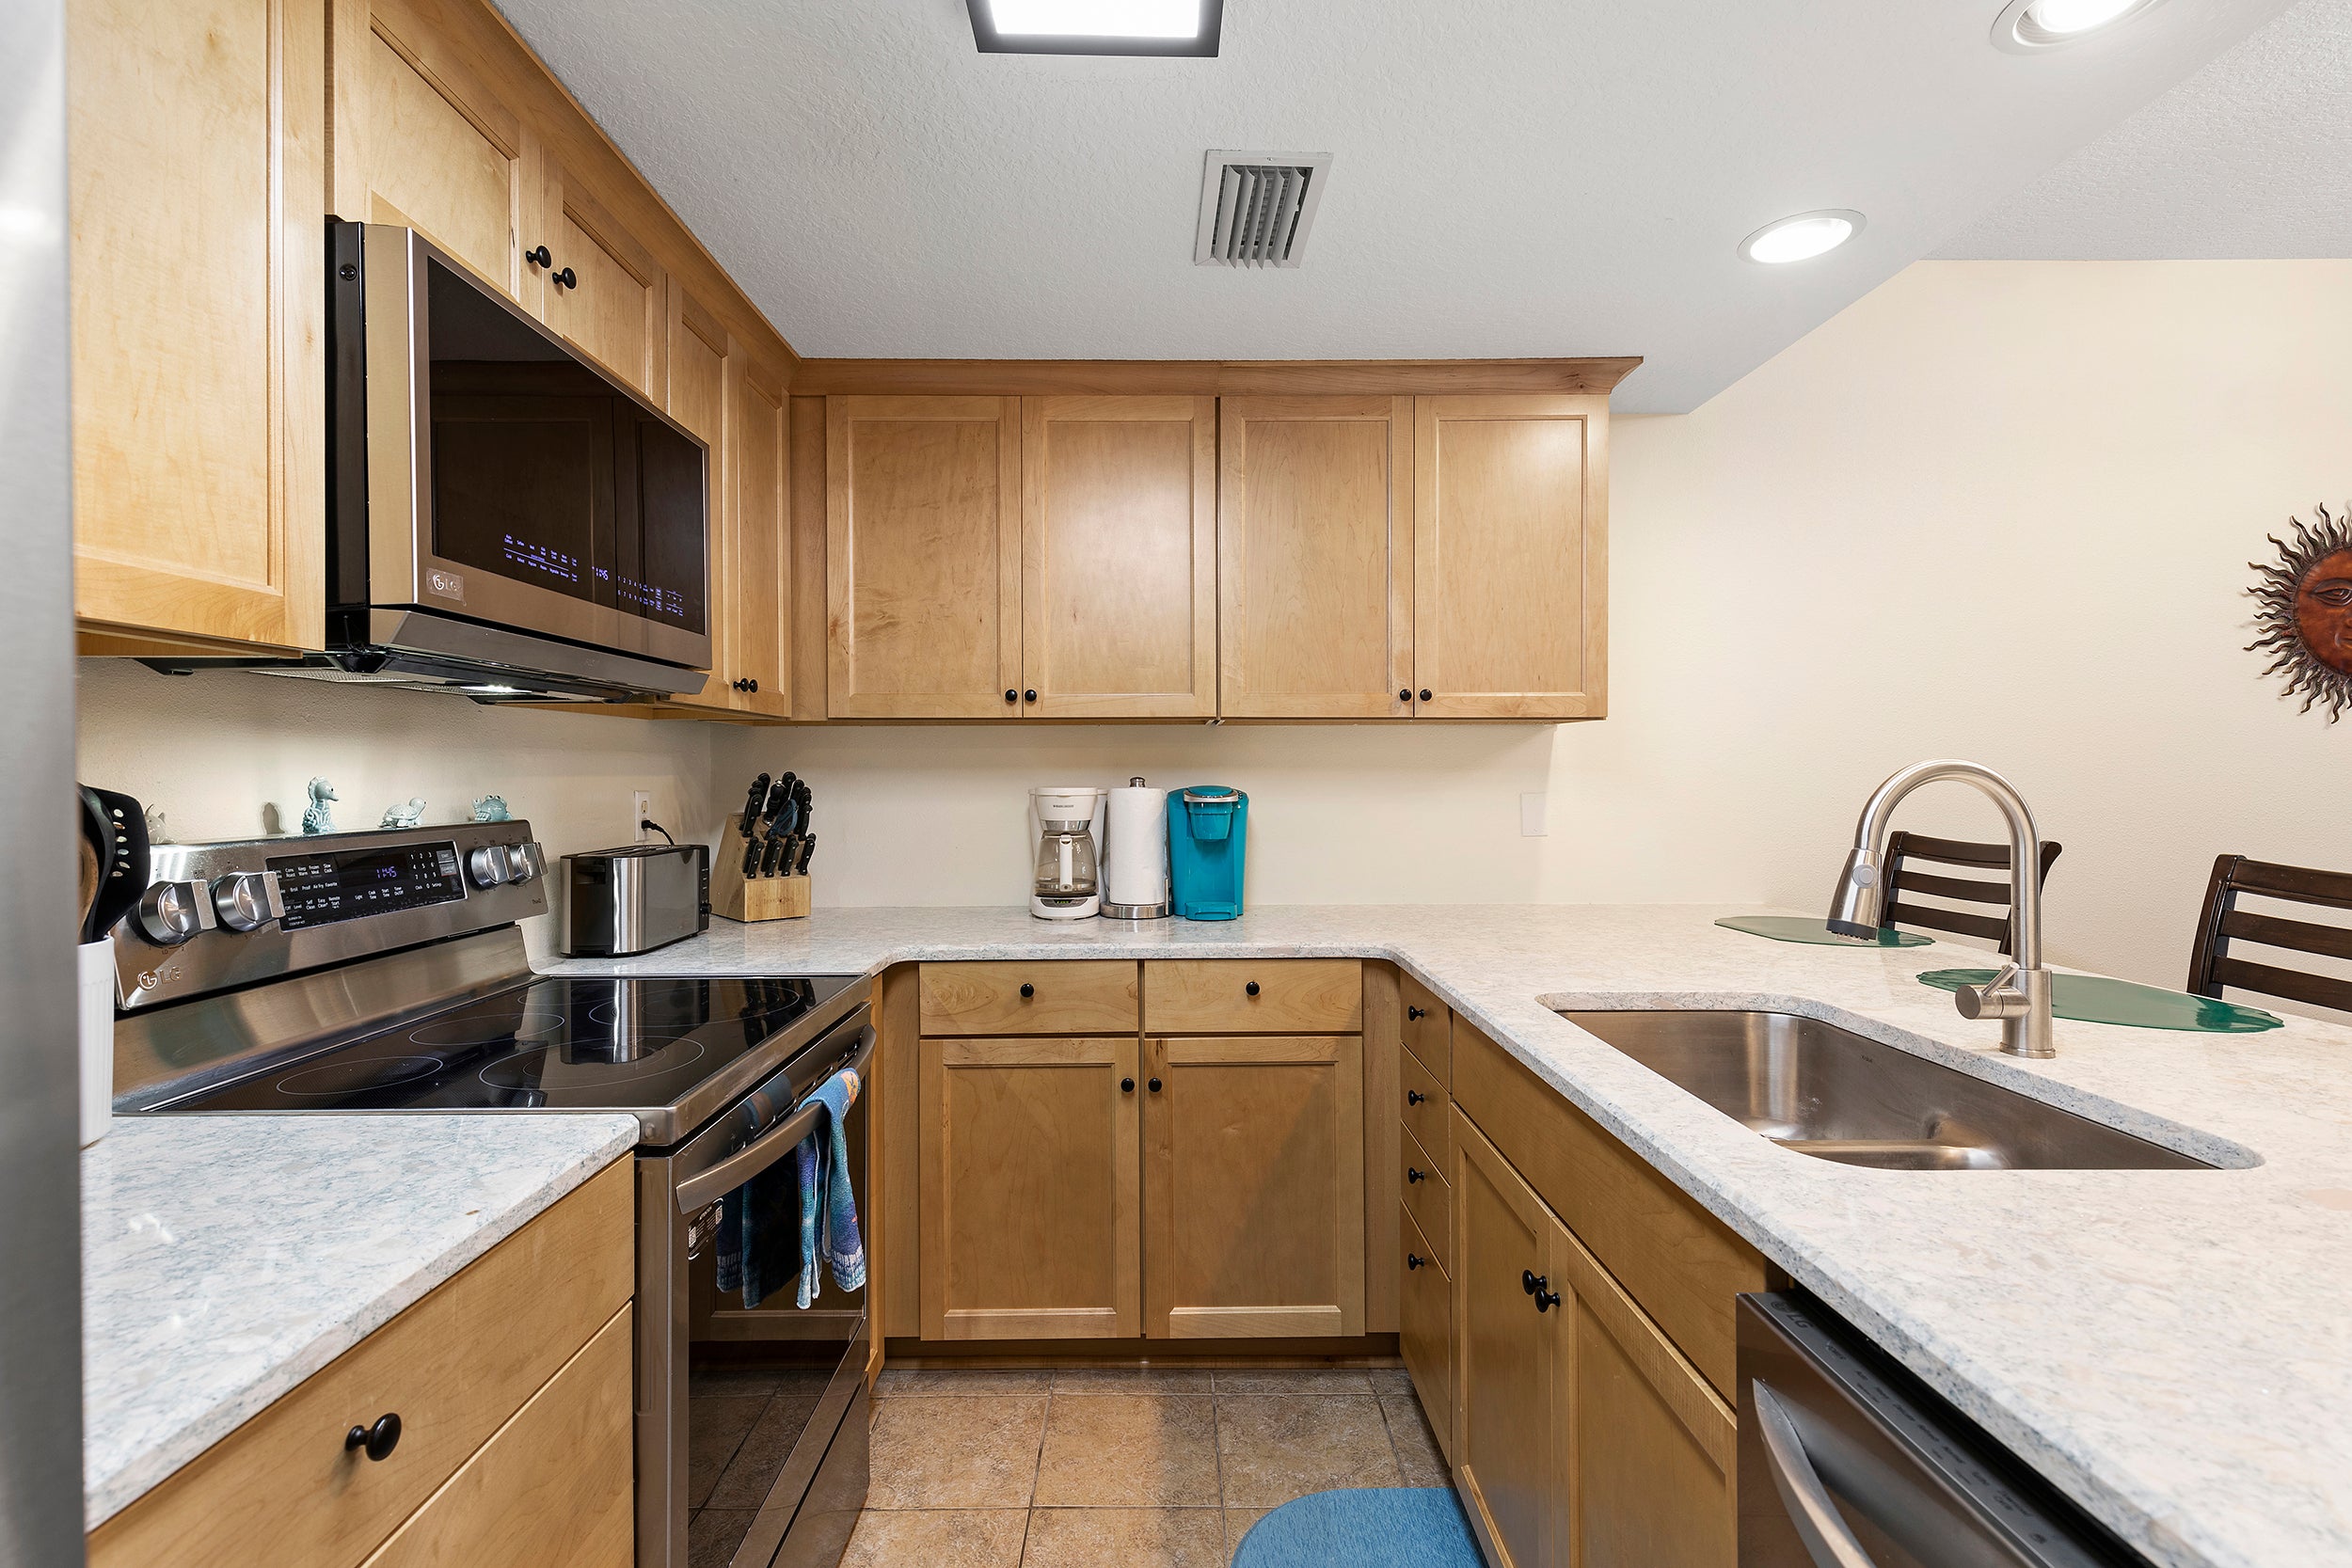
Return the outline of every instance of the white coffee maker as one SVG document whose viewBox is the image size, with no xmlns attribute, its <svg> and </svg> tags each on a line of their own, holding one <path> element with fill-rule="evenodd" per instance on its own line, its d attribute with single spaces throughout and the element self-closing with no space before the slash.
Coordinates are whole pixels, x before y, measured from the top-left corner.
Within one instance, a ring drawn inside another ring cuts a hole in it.
<svg viewBox="0 0 2352 1568">
<path fill-rule="evenodd" d="M 1029 818 L 1035 850 L 1030 907 L 1033 917 L 1051 920 L 1075 920 L 1098 916 L 1102 908 L 1099 857 L 1106 790 L 1092 786 L 1036 787 L 1029 792 Z"/>
</svg>

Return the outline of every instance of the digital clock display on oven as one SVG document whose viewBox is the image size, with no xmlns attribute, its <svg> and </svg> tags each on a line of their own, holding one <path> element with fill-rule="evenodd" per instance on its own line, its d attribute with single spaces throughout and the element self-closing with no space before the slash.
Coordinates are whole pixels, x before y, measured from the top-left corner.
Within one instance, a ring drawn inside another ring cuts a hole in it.
<svg viewBox="0 0 2352 1568">
<path fill-rule="evenodd" d="M 463 898 L 464 888 L 456 847 L 452 841 L 382 848 L 270 858 L 265 865 L 278 874 L 284 911 L 282 928 L 296 930 L 370 915 L 427 907 Z"/>
</svg>

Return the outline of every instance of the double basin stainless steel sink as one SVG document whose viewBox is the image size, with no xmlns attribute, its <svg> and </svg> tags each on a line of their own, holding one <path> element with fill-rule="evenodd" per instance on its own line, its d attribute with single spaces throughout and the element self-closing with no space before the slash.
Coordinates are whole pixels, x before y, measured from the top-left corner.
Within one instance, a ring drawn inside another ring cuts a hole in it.
<svg viewBox="0 0 2352 1568">
<path fill-rule="evenodd" d="M 1819 1020 L 1769 1010 L 1560 1011 L 1561 1016 L 1773 1142 L 1803 1154 L 1843 1164 L 1896 1170 L 2035 1169 L 2211 1169 L 2201 1161 Z"/>
</svg>

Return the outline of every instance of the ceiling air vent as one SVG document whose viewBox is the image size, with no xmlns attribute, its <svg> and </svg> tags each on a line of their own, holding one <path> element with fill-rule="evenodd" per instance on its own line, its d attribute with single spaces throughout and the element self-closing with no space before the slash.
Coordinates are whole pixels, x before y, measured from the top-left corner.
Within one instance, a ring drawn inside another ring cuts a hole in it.
<svg viewBox="0 0 2352 1568">
<path fill-rule="evenodd" d="M 1272 153 L 1212 150 L 1207 153 L 1195 250 L 1196 265 L 1297 267 L 1327 177 L 1332 156 L 1328 153 Z"/>
</svg>

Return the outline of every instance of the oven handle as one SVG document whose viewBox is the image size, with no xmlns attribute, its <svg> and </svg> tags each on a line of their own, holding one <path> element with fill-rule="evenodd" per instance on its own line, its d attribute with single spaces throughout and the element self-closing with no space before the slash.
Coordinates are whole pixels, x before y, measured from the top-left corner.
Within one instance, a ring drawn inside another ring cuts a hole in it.
<svg viewBox="0 0 2352 1568">
<path fill-rule="evenodd" d="M 813 1132 L 827 1110 L 820 1102 L 810 1101 L 725 1160 L 678 1184 L 675 1194 L 679 1213 L 691 1215 L 728 1194 L 781 1160 Z M 851 1054 L 842 1067 L 865 1075 L 871 1063 L 877 1034 L 870 1024 L 861 1030 Z"/>
<path fill-rule="evenodd" d="M 1805 1451 L 1800 1434 L 1779 1398 L 1761 1378 L 1753 1380 L 1753 1392 L 1767 1467 L 1789 1518 L 1817 1568 L 1875 1568 L 1871 1559 L 1841 1517 Z"/>
</svg>

